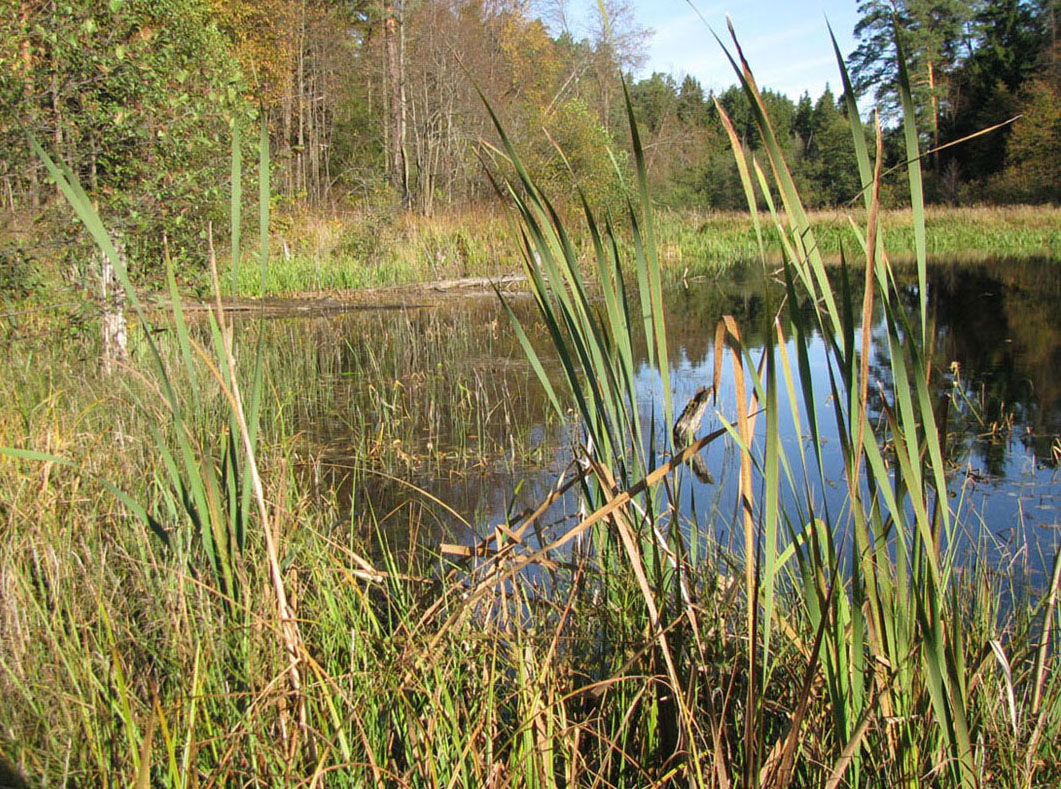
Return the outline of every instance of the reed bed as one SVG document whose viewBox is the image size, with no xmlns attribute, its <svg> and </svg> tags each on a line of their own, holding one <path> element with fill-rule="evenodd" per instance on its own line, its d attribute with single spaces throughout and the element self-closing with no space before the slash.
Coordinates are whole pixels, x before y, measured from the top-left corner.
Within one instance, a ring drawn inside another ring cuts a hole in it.
<svg viewBox="0 0 1061 789">
<path fill-rule="evenodd" d="M 755 221 L 756 255 L 766 265 L 772 243 L 783 248 L 787 299 L 767 329 L 778 340 L 753 358 L 735 319 L 723 320 L 716 335 L 714 382 L 687 411 L 669 400 L 667 379 L 647 421 L 634 384 L 634 343 L 643 341 L 666 370 L 660 242 L 635 124 L 630 123 L 637 178 L 623 230 L 585 208 L 583 243 L 578 246 L 499 128 L 513 183 L 498 182 L 511 204 L 538 317 L 511 311 L 513 328 L 557 418 L 573 416 L 580 447 L 550 498 L 577 490 L 579 504 L 567 520 L 544 521 L 545 507 L 511 516 L 475 545 L 404 551 L 394 547 L 394 520 L 423 529 L 416 509 L 341 516 L 342 502 L 314 498 L 296 471 L 296 442 L 270 387 L 260 346 L 245 344 L 219 303 L 204 327 L 190 326 L 178 311 L 164 337 L 151 330 L 99 218 L 70 175 L 41 156 L 105 254 L 114 259 L 141 320 L 136 352 L 117 385 L 76 369 L 45 372 L 25 358 L 25 383 L 5 384 L 18 407 L 3 410 L 0 517 L 0 742 L 6 771 L 45 785 L 228 786 L 902 786 L 1057 785 L 1061 721 L 1057 598 L 1061 560 L 1041 586 L 1027 586 L 957 553 L 956 531 L 973 528 L 947 497 L 944 409 L 930 395 L 930 318 L 923 300 L 911 316 L 897 304 L 878 202 L 880 173 L 857 125 L 853 137 L 866 190 L 864 223 L 850 232 L 852 264 L 833 285 L 739 48 L 732 60 L 758 120 L 767 155 L 741 171 L 750 204 L 777 193 L 783 203 Z M 677 505 L 696 455 L 711 442 L 726 442 L 738 455 L 739 511 L 684 518 Z M 881 423 L 868 419 L 868 338 L 854 333 L 855 315 L 881 310 L 891 350 Z M 835 425 L 816 422 L 806 347 L 812 334 L 827 338 Z M 914 255 L 923 279 L 929 244 L 907 91 Z M 847 505 L 832 512 L 811 494 L 813 479 L 846 487 Z M 781 446 L 777 424 L 788 413 L 811 439 L 793 454 Z M 825 481 L 820 452 L 825 438 L 844 455 L 846 478 Z M 733 550 L 714 541 L 719 516 L 742 537 Z M 269 259 L 268 209 L 260 213 L 258 262 Z M 701 406 L 715 408 L 724 428 L 703 435 Z M 546 371 L 537 348 L 552 343 L 561 369 Z M 91 379 L 97 398 L 71 399 L 72 388 Z M 590 275 L 600 289 L 600 301 L 587 295 Z M 732 401 L 717 397 L 725 378 Z"/>
</svg>

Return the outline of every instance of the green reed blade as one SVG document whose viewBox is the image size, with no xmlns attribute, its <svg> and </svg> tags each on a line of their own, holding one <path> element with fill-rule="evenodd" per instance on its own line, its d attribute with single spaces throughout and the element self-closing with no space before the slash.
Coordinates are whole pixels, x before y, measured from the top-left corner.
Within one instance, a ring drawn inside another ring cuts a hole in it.
<svg viewBox="0 0 1061 789">
<path fill-rule="evenodd" d="M 638 179 L 640 212 L 630 212 L 635 216 L 640 213 L 643 232 L 635 221 L 632 225 L 638 269 L 644 268 L 647 274 L 653 331 L 649 336 L 649 347 L 654 349 L 654 356 L 659 359 L 659 368 L 661 376 L 664 407 L 664 417 L 666 424 L 673 424 L 673 408 L 670 383 L 669 360 L 662 297 L 662 282 L 657 250 L 658 242 L 655 227 L 654 209 L 648 184 L 647 167 L 626 79 L 622 83 L 632 147 L 634 153 Z"/>
<path fill-rule="evenodd" d="M 831 25 L 827 25 L 841 77 L 843 88 L 843 96 L 858 166 L 863 199 L 868 210 L 870 204 L 873 179 L 873 168 L 870 160 L 863 127 L 859 113 L 857 100 L 843 56 L 838 45 Z"/>
<path fill-rule="evenodd" d="M 515 332 L 518 340 L 530 365 L 550 402 L 556 415 L 560 418 L 564 417 L 565 413 L 559 402 L 548 376 L 545 372 L 539 356 L 530 342 L 519 320 L 515 315 L 507 301 L 496 287 L 495 292 L 503 305 L 510 320 L 510 324 Z"/>
<path fill-rule="evenodd" d="M 167 286 L 169 291 L 171 306 L 174 318 L 175 334 L 184 366 L 191 388 L 193 401 L 198 401 L 202 397 L 198 373 L 189 339 L 190 336 L 185 318 L 180 294 L 177 285 L 172 260 L 169 254 L 168 245 L 164 252 L 165 259 Z"/>
<path fill-rule="evenodd" d="M 893 25 L 898 67 L 899 89 L 904 118 L 903 122 L 907 167 L 910 189 L 910 195 L 914 226 L 915 254 L 918 273 L 921 341 L 926 347 L 930 339 L 927 334 L 927 250 L 923 188 L 916 117 L 904 51 L 897 19 L 893 19 Z"/>
<path fill-rule="evenodd" d="M 730 142 L 742 187 L 755 232 L 761 261 L 765 264 L 766 256 L 766 248 L 762 233 L 757 201 L 754 187 L 750 175 L 748 165 L 748 159 L 731 120 L 719 100 L 715 97 L 714 104 Z"/>
<path fill-rule="evenodd" d="M 825 314 L 839 335 L 839 318 L 823 260 L 801 200 L 769 118 L 766 108 L 750 68 L 744 58 L 742 51 L 733 34 L 734 43 L 740 62 L 740 66 L 717 36 L 715 37 L 735 72 L 747 98 L 757 127 L 766 149 L 777 186 L 790 221 L 793 225 L 794 238 L 800 253 L 793 262 L 800 267 L 808 266 L 817 286 L 817 295 L 825 302 Z"/>
</svg>

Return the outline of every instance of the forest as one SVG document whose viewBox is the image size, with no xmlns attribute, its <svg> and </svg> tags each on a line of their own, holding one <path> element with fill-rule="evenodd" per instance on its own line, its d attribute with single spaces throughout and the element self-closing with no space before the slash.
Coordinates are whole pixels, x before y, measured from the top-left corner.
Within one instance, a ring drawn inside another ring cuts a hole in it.
<svg viewBox="0 0 1061 789">
<path fill-rule="evenodd" d="M 656 202 L 663 207 L 712 211 L 742 208 L 743 196 L 717 108 L 728 112 L 750 156 L 760 146 L 745 96 L 736 85 L 713 95 L 694 78 L 657 73 L 637 78 L 647 36 L 628 1 L 607 0 L 590 35 L 578 37 L 567 28 L 566 4 L 509 0 L 3 0 L 0 27 L 0 201 L 12 227 L 48 219 L 53 190 L 27 140 L 30 134 L 71 169 L 116 230 L 135 240 L 134 256 L 146 270 L 158 266 L 163 231 L 176 254 L 201 261 L 204 223 L 225 216 L 235 131 L 250 163 L 264 117 L 273 154 L 272 199 L 278 209 L 305 212 L 366 209 L 383 214 L 440 215 L 494 199 L 489 176 L 496 139 L 482 98 L 496 111 L 540 184 L 562 194 L 581 188 L 592 204 L 612 205 L 622 191 L 626 127 L 622 94 L 625 79 L 643 137 Z M 1044 0 L 863 0 L 848 65 L 864 107 L 881 107 L 887 168 L 901 161 L 892 25 L 898 24 L 919 110 L 928 202 L 959 204 L 1057 202 L 1061 180 L 1061 102 L 1057 4 Z M 858 193 L 847 115 L 837 92 L 789 97 L 764 88 L 764 98 L 797 180 L 812 208 L 848 205 Z M 6 243 L 3 255 L 10 267 L 31 254 Z M 900 205 L 903 192 L 885 186 L 884 205 Z M 963 144 L 950 144 L 999 124 L 1000 128 Z"/>
</svg>

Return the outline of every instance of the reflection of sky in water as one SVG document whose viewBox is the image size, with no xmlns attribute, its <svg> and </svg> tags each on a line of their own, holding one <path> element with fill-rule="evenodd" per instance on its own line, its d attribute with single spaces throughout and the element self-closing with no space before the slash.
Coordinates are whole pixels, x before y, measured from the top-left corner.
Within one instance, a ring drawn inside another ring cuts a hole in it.
<svg viewBox="0 0 1061 789">
<path fill-rule="evenodd" d="M 1047 466 L 1050 439 L 1061 430 L 1061 318 L 1058 267 L 1053 262 L 995 267 L 945 266 L 930 272 L 929 291 L 937 324 L 936 366 L 959 361 L 963 386 L 988 422 L 1008 412 L 1015 419 L 1012 431 L 990 441 L 974 435 L 981 430 L 951 436 L 958 462 L 951 476 L 949 501 L 967 535 L 957 546 L 982 546 L 985 560 L 996 562 L 1014 557 L 1036 570 L 1049 561 L 1060 540 L 1057 470 Z M 667 294 L 673 408 L 677 414 L 699 387 L 712 384 L 714 327 L 721 314 L 735 314 L 754 362 L 758 362 L 777 293 L 763 295 L 769 286 L 743 272 L 730 281 L 693 282 L 688 289 Z M 818 335 L 808 337 L 810 380 L 821 435 L 825 485 L 818 478 L 813 450 L 808 441 L 808 410 L 804 403 L 799 408 L 800 431 L 796 430 L 785 388 L 779 390 L 782 447 L 795 481 L 782 481 L 782 506 L 797 528 L 807 518 L 800 449 L 812 471 L 807 475 L 817 517 L 826 513 L 847 545 L 846 488 L 824 343 Z M 531 442 L 551 445 L 543 468 L 504 468 L 418 481 L 423 487 L 472 521 L 479 538 L 492 533 L 492 525 L 537 506 L 571 457 L 571 432 L 535 423 L 527 432 Z M 731 440 L 724 437 L 705 449 L 706 464 L 716 482 L 704 485 L 687 469 L 680 470 L 679 501 L 685 532 L 718 537 L 724 545 L 743 542 L 729 527 L 740 523 L 737 506 L 738 454 Z M 671 429 L 662 423 L 661 381 L 658 369 L 648 366 L 642 345 L 637 381 L 642 419 L 656 419 L 657 448 Z M 718 401 L 708 408 L 699 435 L 703 435 L 736 418 L 732 360 L 726 352 Z M 444 331 L 447 320 L 465 331 L 473 324 L 497 326 L 504 314 L 478 303 L 474 320 L 458 305 L 442 306 L 428 324 Z M 881 323 L 874 324 L 870 379 L 888 388 L 888 350 Z M 469 544 L 478 539 L 451 516 L 437 512 L 438 537 Z M 801 388 L 796 351 L 788 326 L 786 350 L 797 393 Z M 519 352 L 493 331 L 494 355 L 500 342 L 511 365 L 519 364 Z M 568 499 L 544 523 L 572 516 L 578 506 Z M 765 414 L 756 420 L 757 451 L 762 453 L 766 427 Z M 540 335 L 535 341 L 547 369 L 557 370 Z M 953 378 L 943 373 L 936 380 L 948 387 Z M 534 322 L 526 309 L 518 309 L 522 320 Z M 880 413 L 880 403 L 871 399 L 871 412 Z M 1038 437 L 1035 442 L 1023 440 L 1028 430 Z M 911 289 L 902 296 L 912 300 L 916 294 Z"/>
<path fill-rule="evenodd" d="M 1017 436 L 1022 425 L 1016 424 L 1008 437 L 1002 474 L 983 476 L 985 460 L 981 445 L 974 442 L 963 464 L 954 469 L 950 479 L 950 506 L 957 515 L 960 545 L 984 545 L 987 560 L 1023 559 L 1036 571 L 1049 563 L 1061 540 L 1057 507 L 1059 495 L 1058 470 L 1045 466 Z M 807 403 L 801 401 L 798 413 L 802 430 L 798 433 L 784 387 L 779 392 L 779 419 L 782 453 L 793 470 L 793 480 L 781 482 L 781 510 L 801 524 L 807 514 L 803 484 L 808 482 L 819 518 L 827 507 L 830 522 L 848 526 L 847 493 L 835 414 L 824 341 L 817 335 L 808 341 L 809 370 L 820 435 L 826 486 L 821 485 L 810 440 Z M 723 544 L 737 544 L 744 538 L 729 533 L 732 524 L 739 526 L 737 499 L 739 459 L 727 436 L 709 446 L 704 455 L 716 484 L 703 484 L 684 469 L 680 505 L 683 515 L 695 521 L 697 528 L 721 538 Z M 672 395 L 676 414 L 701 386 L 711 385 L 715 356 L 712 347 L 694 360 L 683 347 L 671 372 Z M 725 350 L 717 404 L 708 407 L 698 438 L 728 423 L 736 427 L 737 416 L 732 354 Z M 637 380 L 642 420 L 660 414 L 661 378 L 658 370 L 642 363 Z M 755 455 L 762 457 L 766 435 L 765 413 L 756 419 Z M 800 386 L 795 343 L 789 340 L 785 347 L 797 391 Z M 799 472 L 801 442 L 810 472 L 806 477 Z M 761 346 L 750 349 L 752 360 L 758 365 L 763 351 Z M 746 393 L 751 397 L 751 377 L 746 371 Z M 778 374 L 782 376 L 781 353 L 776 349 Z M 979 527 L 981 521 L 989 527 L 986 535 Z M 879 333 L 880 323 L 874 326 L 875 339 Z"/>
</svg>

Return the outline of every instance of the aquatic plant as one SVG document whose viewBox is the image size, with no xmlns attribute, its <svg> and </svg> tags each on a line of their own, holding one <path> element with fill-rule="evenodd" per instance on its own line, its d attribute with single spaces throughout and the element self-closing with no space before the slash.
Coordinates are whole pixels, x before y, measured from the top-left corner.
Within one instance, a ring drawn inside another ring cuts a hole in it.
<svg viewBox="0 0 1061 789">
<path fill-rule="evenodd" d="M 619 246 L 609 224 L 600 238 L 593 215 L 586 209 L 605 306 L 598 318 L 584 296 L 579 257 L 556 210 L 529 179 L 498 122 L 498 131 L 520 183 L 505 190 L 519 212 L 528 278 L 564 369 L 564 379 L 588 438 L 579 462 L 596 486 L 585 493 L 590 513 L 567 531 L 531 547 L 505 544 L 503 577 L 556 556 L 557 550 L 592 530 L 598 566 L 609 579 L 621 565 L 644 604 L 623 609 L 646 635 L 644 668 L 662 688 L 655 702 L 641 698 L 639 713 L 669 726 L 670 738 L 629 755 L 642 764 L 659 758 L 695 783 L 788 785 L 793 779 L 827 785 L 872 783 L 886 775 L 888 784 L 918 784 L 927 776 L 950 785 L 975 785 L 998 769 L 993 751 L 982 746 L 995 696 L 979 680 L 995 659 L 1011 701 L 1013 735 L 1038 741 L 1053 712 L 1018 719 L 1015 698 L 1041 697 L 1041 677 L 1014 680 L 1011 655 L 1031 659 L 1030 644 L 1018 637 L 1005 650 L 997 623 L 982 609 L 972 632 L 965 627 L 961 558 L 956 551 L 957 516 L 948 501 L 941 418 L 929 384 L 933 361 L 926 283 L 927 239 L 914 111 L 899 51 L 919 304 L 911 323 L 899 300 L 880 225 L 881 129 L 871 157 L 842 59 L 837 51 L 863 190 L 865 225 L 849 234 L 847 244 L 865 258 L 861 299 L 850 279 L 843 245 L 841 287 L 834 286 L 755 82 L 734 37 L 733 65 L 755 115 L 770 175 L 759 161 L 747 158 L 722 106 L 717 107 L 731 140 L 754 225 L 760 260 L 767 266 L 769 233 L 783 249 L 782 272 L 788 292 L 787 315 L 779 312 L 761 358 L 753 360 L 732 317 L 720 323 L 715 346 L 715 393 L 728 348 L 736 397 L 726 429 L 741 451 L 737 529 L 743 529 L 743 553 L 735 558 L 744 581 L 734 587 L 743 622 L 734 632 L 745 658 L 732 664 L 727 682 L 707 680 L 711 658 L 688 579 L 712 570 L 685 560 L 697 535 L 678 529 L 678 467 L 717 435 L 709 434 L 691 447 L 673 446 L 671 459 L 649 471 L 628 356 L 631 308 L 624 291 Z M 636 125 L 630 121 L 641 194 L 630 214 L 648 352 L 665 353 L 653 225 Z M 882 384 L 870 378 L 870 327 L 875 303 L 884 314 L 889 354 L 883 424 L 869 423 L 869 392 Z M 818 423 L 807 347 L 813 334 L 825 337 L 836 426 Z M 827 485 L 822 447 L 827 439 L 843 451 L 847 500 L 841 511 L 832 511 L 811 492 Z M 791 458 L 779 442 L 782 410 L 814 449 Z M 776 713 L 778 677 L 799 688 L 784 716 Z M 663 371 L 661 411 L 670 419 L 669 386 Z M 563 407 L 544 373 L 538 373 L 558 411 Z M 761 198 L 770 209 L 762 228 L 756 206 Z M 1048 634 L 1053 608 L 1048 602 L 1041 627 Z M 524 343 L 533 367 L 542 370 L 533 346 Z M 754 424 L 766 421 L 765 439 L 756 439 Z M 690 434 L 688 425 L 675 428 L 676 441 Z M 796 505 L 782 509 L 783 491 Z M 856 337 L 855 317 L 865 329 Z"/>
</svg>

